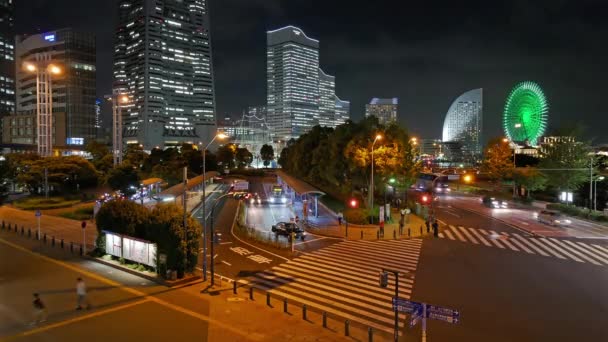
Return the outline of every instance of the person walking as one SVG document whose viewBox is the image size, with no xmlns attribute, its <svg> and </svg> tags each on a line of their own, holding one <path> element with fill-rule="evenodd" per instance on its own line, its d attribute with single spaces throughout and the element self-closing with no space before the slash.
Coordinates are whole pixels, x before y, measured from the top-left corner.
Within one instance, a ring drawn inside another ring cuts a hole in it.
<svg viewBox="0 0 608 342">
<path fill-rule="evenodd" d="M 343 213 L 340 211 L 337 216 L 339 225 L 340 226 L 342 225 L 343 217 Z"/>
<path fill-rule="evenodd" d="M 38 293 L 34 293 L 33 295 L 34 299 L 33 303 L 34 313 L 34 319 L 31 325 L 37 325 L 37 324 L 45 322 L 47 318 L 47 313 L 46 308 Z"/>
<path fill-rule="evenodd" d="M 433 229 L 433 231 L 434 237 L 438 237 L 439 227 L 437 219 L 435 219 L 432 225 Z"/>
<path fill-rule="evenodd" d="M 379 224 L 380 233 L 380 237 L 384 238 L 384 221 L 380 221 Z"/>
<path fill-rule="evenodd" d="M 77 278 L 76 290 L 77 296 L 77 306 L 76 310 L 82 310 L 84 304 L 86 304 L 86 310 L 90 309 L 91 305 L 86 297 L 87 296 L 86 291 L 86 285 L 83 279 L 81 278 Z"/>
<path fill-rule="evenodd" d="M 430 218 L 428 218 L 425 220 L 426 232 L 429 233 L 430 231 L 430 227 L 431 223 L 430 222 Z"/>
</svg>

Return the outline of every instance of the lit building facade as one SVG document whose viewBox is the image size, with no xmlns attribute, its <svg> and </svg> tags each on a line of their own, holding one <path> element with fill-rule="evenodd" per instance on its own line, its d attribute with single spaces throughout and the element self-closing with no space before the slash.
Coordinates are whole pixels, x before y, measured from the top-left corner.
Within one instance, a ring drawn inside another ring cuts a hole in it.
<svg viewBox="0 0 608 342">
<path fill-rule="evenodd" d="M 15 115 L 3 117 L 3 133 L 2 142 L 6 144 L 37 145 L 37 115 L 36 74 L 24 70 L 21 66 L 30 63 L 41 66 L 51 63 L 61 67 L 61 74 L 52 76 L 52 146 L 56 149 L 79 149 L 88 142 L 96 139 L 96 108 L 96 54 L 95 35 L 88 33 L 80 32 L 67 28 L 40 34 L 16 36 L 16 95 L 17 99 Z"/>
<path fill-rule="evenodd" d="M 462 147 L 462 152 L 465 158 L 476 158 L 481 155 L 482 150 L 481 145 L 483 105 L 483 93 L 481 87 L 467 92 L 458 97 L 451 105 L 446 115 L 443 127 L 443 142 L 460 142 Z"/>
<path fill-rule="evenodd" d="M 319 103 L 318 124 L 327 127 L 335 127 L 336 123 L 336 112 L 335 89 L 335 76 L 328 75 L 318 68 L 319 72 Z"/>
<path fill-rule="evenodd" d="M 318 124 L 319 102 L 319 41 L 308 37 L 301 29 L 292 26 L 288 26 L 277 30 L 267 32 L 267 121 L 277 139 L 284 140 L 291 138 L 296 138 Z"/>
<path fill-rule="evenodd" d="M 337 126 L 345 123 L 346 121 L 350 120 L 350 103 L 351 102 L 342 100 L 336 95 L 334 95 L 335 105 L 335 126 Z"/>
<path fill-rule="evenodd" d="M 4 116 L 13 114 L 15 111 L 15 57 L 14 52 L 15 43 L 14 39 L 15 35 L 14 28 L 14 4 L 13 0 L 0 0 L 0 119 Z"/>
<path fill-rule="evenodd" d="M 120 0 L 119 5 L 119 21 L 115 39 L 114 74 L 114 92 L 129 95 L 130 103 L 123 108 L 123 132 L 124 144 L 142 144 L 147 151 L 155 147 L 175 146 L 184 143 L 195 143 L 207 141 L 215 134 L 216 122 L 211 40 L 208 8 L 206 0 Z"/>
<path fill-rule="evenodd" d="M 383 99 L 381 98 L 373 98 L 370 103 L 366 105 L 365 115 L 366 117 L 373 116 L 377 117 L 381 124 L 386 124 L 397 121 L 398 103 L 398 98 Z"/>
</svg>

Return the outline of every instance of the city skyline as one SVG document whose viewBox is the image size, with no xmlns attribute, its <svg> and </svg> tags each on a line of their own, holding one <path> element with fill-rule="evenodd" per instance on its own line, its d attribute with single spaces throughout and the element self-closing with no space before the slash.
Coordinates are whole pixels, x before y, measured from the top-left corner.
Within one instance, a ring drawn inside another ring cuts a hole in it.
<svg viewBox="0 0 608 342">
<path fill-rule="evenodd" d="M 337 96 L 351 100 L 351 117 L 356 121 L 364 116 L 364 104 L 373 96 L 400 97 L 402 103 L 399 120 L 413 134 L 424 137 L 436 138 L 441 136 L 441 122 L 446 109 L 455 96 L 469 89 L 484 87 L 485 125 L 484 141 L 489 137 L 502 135 L 501 114 L 505 100 L 512 85 L 523 79 L 534 79 L 545 89 L 548 100 L 552 103 L 548 133 L 562 125 L 577 121 L 586 125 L 588 138 L 599 138 L 598 142 L 607 141 L 599 125 L 592 125 L 603 115 L 601 85 L 595 76 L 605 71 L 607 66 L 594 62 L 593 55 L 602 54 L 604 47 L 594 43 L 608 31 L 607 24 L 600 19 L 601 6 L 590 1 L 575 7 L 571 1 L 558 4 L 548 1 L 534 4 L 454 6 L 436 6 L 415 5 L 417 10 L 397 21 L 373 16 L 364 24 L 353 22 L 358 13 L 367 13 L 379 4 L 351 6 L 353 16 L 332 20 L 344 5 L 339 1 L 325 6 L 323 11 L 310 16 L 315 4 L 303 8 L 297 3 L 226 0 L 221 3 L 211 0 L 212 29 L 217 28 L 213 37 L 218 113 L 240 113 L 245 107 L 265 103 L 265 75 L 264 31 L 293 24 L 321 41 L 324 54 L 320 61 L 324 71 L 343 81 L 336 89 Z M 32 32 L 37 26 L 43 31 L 61 24 L 95 30 L 99 43 L 100 76 L 98 83 L 98 96 L 110 90 L 107 58 L 111 56 L 113 25 L 106 26 L 107 21 L 116 22 L 115 1 L 87 4 L 64 0 L 52 5 L 41 3 L 17 3 L 17 33 Z M 412 31 L 411 27 L 419 27 L 422 19 L 445 24 Z M 91 19 L 81 14 L 93 10 L 100 15 Z M 465 19 L 466 25 L 455 25 L 460 13 Z M 56 9 L 70 7 L 59 15 Z"/>
</svg>

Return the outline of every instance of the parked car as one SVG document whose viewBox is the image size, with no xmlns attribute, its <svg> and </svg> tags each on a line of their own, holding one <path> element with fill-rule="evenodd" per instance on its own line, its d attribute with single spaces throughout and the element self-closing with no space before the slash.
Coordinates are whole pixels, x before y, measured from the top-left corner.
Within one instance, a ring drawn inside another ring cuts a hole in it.
<svg viewBox="0 0 608 342">
<path fill-rule="evenodd" d="M 558 212 L 549 210 L 543 210 L 538 213 L 537 219 L 539 222 L 555 226 L 567 226 L 571 224 L 571 220 L 568 219 Z"/>
<path fill-rule="evenodd" d="M 306 233 L 304 230 L 292 222 L 280 222 L 271 227 L 271 231 L 275 233 L 277 236 L 280 235 L 290 237 L 292 232 L 295 233 L 296 238 L 300 238 L 301 240 L 305 240 Z"/>
<path fill-rule="evenodd" d="M 508 208 L 508 203 L 505 201 L 497 199 L 494 197 L 487 196 L 483 196 L 482 198 L 482 202 L 486 207 L 500 209 L 504 209 Z"/>
</svg>

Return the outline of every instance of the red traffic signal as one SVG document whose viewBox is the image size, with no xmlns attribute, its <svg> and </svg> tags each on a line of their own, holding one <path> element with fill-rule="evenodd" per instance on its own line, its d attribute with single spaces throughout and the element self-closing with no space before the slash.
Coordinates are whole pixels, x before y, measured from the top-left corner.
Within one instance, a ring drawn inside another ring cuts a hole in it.
<svg viewBox="0 0 608 342">
<path fill-rule="evenodd" d="M 352 208 L 357 208 L 359 204 L 357 200 L 353 198 L 349 200 L 349 206 Z"/>
<path fill-rule="evenodd" d="M 429 196 L 425 194 L 423 195 L 422 195 L 421 199 L 422 203 L 426 204 L 427 203 L 429 202 Z"/>
</svg>

